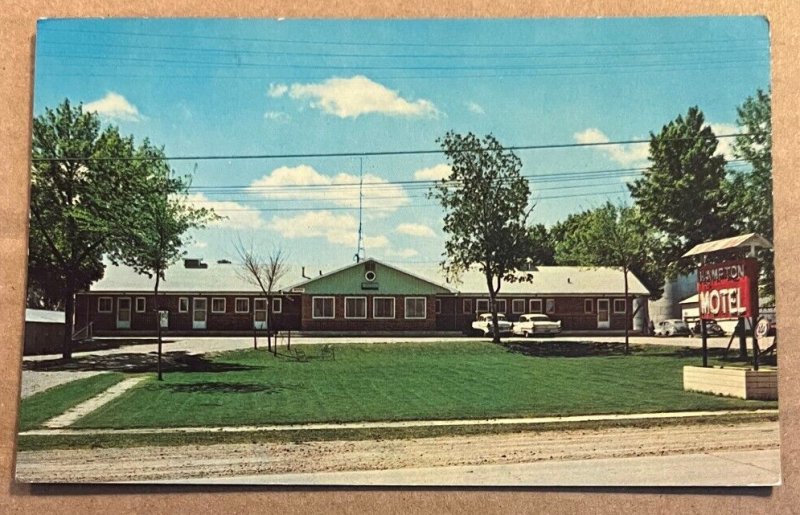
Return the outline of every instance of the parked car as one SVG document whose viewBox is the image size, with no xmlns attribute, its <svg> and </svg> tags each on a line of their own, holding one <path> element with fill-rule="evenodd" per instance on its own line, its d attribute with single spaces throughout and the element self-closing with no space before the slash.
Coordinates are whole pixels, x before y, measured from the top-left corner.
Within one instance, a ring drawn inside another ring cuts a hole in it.
<svg viewBox="0 0 800 515">
<path fill-rule="evenodd" d="M 528 337 L 528 336 L 541 334 L 548 335 L 553 335 L 561 332 L 561 322 L 552 320 L 546 314 L 524 314 L 519 317 L 519 321 L 513 325 L 513 333 L 517 335 Z"/>
<path fill-rule="evenodd" d="M 725 332 L 723 328 L 714 320 L 710 320 L 706 322 L 706 331 L 709 336 L 724 336 Z M 701 335 L 701 324 L 700 320 L 697 320 L 692 328 L 692 332 L 696 337 Z"/>
<path fill-rule="evenodd" d="M 669 319 L 661 322 L 656 326 L 655 335 L 658 336 L 691 336 L 691 331 L 687 323 L 680 319 Z"/>
<path fill-rule="evenodd" d="M 492 315 L 491 313 L 478 314 L 477 320 L 472 323 L 472 328 L 474 333 L 486 336 L 489 336 L 494 334 L 493 328 Z M 507 335 L 512 334 L 513 324 L 507 320 L 504 314 L 498 313 L 498 327 L 501 335 Z"/>
</svg>

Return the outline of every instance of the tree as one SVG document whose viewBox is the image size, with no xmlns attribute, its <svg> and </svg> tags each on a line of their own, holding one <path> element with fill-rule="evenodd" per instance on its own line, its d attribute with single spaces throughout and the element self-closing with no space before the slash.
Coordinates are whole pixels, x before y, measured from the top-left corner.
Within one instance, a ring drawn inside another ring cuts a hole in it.
<svg viewBox="0 0 800 515">
<path fill-rule="evenodd" d="M 70 359 L 74 317 L 74 294 L 101 277 L 104 269 L 102 258 L 104 253 L 117 246 L 128 229 L 136 224 L 135 209 L 145 200 L 147 163 L 135 163 L 136 149 L 132 137 L 122 137 L 115 126 L 102 128 L 97 114 L 83 112 L 81 105 L 73 106 L 66 100 L 55 109 L 48 108 L 33 120 L 29 252 L 29 289 L 33 298 L 41 297 L 43 305 L 64 307 L 65 323 L 62 351 L 64 359 Z"/>
<path fill-rule="evenodd" d="M 772 241 L 774 236 L 773 227 L 772 172 L 772 157 L 771 94 L 759 89 L 754 96 L 747 99 L 737 110 L 738 115 L 737 124 L 742 128 L 744 135 L 736 137 L 733 147 L 734 156 L 749 163 L 749 170 L 731 170 L 730 181 L 731 213 L 739 232 L 746 233 L 753 232 L 758 233 Z M 768 295 L 774 295 L 775 288 L 774 269 L 774 253 L 772 249 L 760 249 L 758 253 L 762 266 L 761 291 Z"/>
<path fill-rule="evenodd" d="M 670 275 L 685 271 L 690 264 L 679 261 L 681 256 L 694 245 L 710 240 L 731 236 L 735 230 L 728 218 L 728 200 L 726 185 L 725 157 L 716 154 L 718 142 L 716 137 L 705 121 L 703 113 L 695 106 L 688 110 L 686 117 L 680 116 L 663 127 L 659 134 L 650 133 L 650 147 L 649 156 L 651 164 L 640 179 L 627 184 L 644 221 L 650 229 L 657 232 L 664 242 L 662 265 Z"/>
<path fill-rule="evenodd" d="M 645 270 L 652 267 L 654 250 L 658 244 L 642 222 L 639 212 L 635 207 L 617 206 L 609 202 L 599 208 L 581 213 L 578 217 L 581 223 L 572 225 L 573 230 L 566 232 L 556 249 L 558 263 L 593 267 L 598 266 L 620 267 L 623 274 L 625 305 L 625 353 L 629 353 L 629 273 L 639 270 Z"/>
<path fill-rule="evenodd" d="M 451 164 L 451 174 L 431 190 L 430 196 L 439 200 L 445 211 L 444 230 L 448 235 L 442 266 L 449 277 L 454 278 L 471 267 L 476 265 L 485 277 L 491 305 L 495 344 L 500 342 L 496 298 L 504 281 L 515 281 L 514 271 L 525 267 L 531 254 L 531 240 L 527 226 L 527 220 L 532 209 L 529 205 L 530 190 L 527 180 L 520 175 L 521 161 L 512 151 L 506 150 L 493 135 L 486 135 L 482 140 L 471 133 L 464 135 L 448 132 L 443 139 L 437 140 Z"/>
<path fill-rule="evenodd" d="M 151 148 L 146 141 L 138 153 L 151 170 L 148 179 L 149 189 L 146 196 L 147 201 L 137 206 L 137 223 L 126 232 L 125 244 L 114 250 L 110 256 L 112 261 L 121 262 L 131 267 L 138 273 L 155 279 L 153 293 L 153 307 L 158 345 L 157 373 L 158 381 L 163 380 L 162 369 L 162 339 L 159 289 L 160 281 L 165 280 L 165 271 L 185 254 L 184 247 L 190 229 L 203 227 L 207 222 L 219 218 L 209 209 L 192 207 L 186 200 L 189 178 L 175 176 L 164 160 L 163 149 Z"/>
<path fill-rule="evenodd" d="M 235 247 L 241 263 L 241 277 L 261 290 L 267 301 L 267 327 L 268 349 L 272 349 L 277 356 L 277 339 L 273 348 L 271 340 L 271 334 L 273 330 L 272 317 L 272 299 L 276 288 L 282 279 L 289 271 L 286 254 L 279 248 L 275 249 L 265 258 L 253 250 L 252 245 L 247 249 L 239 239 Z M 257 347 L 257 341 L 254 339 L 254 346 Z"/>
<path fill-rule="evenodd" d="M 555 242 L 551 233 L 544 224 L 534 224 L 529 227 L 530 248 L 531 252 L 530 258 L 532 262 L 541 265 L 555 265 Z"/>
</svg>

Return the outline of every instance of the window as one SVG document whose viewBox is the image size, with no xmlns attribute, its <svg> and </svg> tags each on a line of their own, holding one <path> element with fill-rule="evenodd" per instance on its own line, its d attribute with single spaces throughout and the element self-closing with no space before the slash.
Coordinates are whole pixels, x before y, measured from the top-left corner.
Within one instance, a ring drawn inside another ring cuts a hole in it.
<svg viewBox="0 0 800 515">
<path fill-rule="evenodd" d="M 620 313 L 624 314 L 625 312 L 626 304 L 625 299 L 614 299 L 613 305 L 614 313 Z"/>
<path fill-rule="evenodd" d="M 472 312 L 472 300 L 470 299 L 464 299 L 463 302 L 463 314 L 471 314 Z"/>
<path fill-rule="evenodd" d="M 136 297 L 135 302 L 135 311 L 138 313 L 142 313 L 146 311 L 146 298 L 144 297 Z"/>
<path fill-rule="evenodd" d="M 405 297 L 405 313 L 404 315 L 406 319 L 425 319 L 427 315 L 426 310 L 427 312 L 426 297 Z"/>
<path fill-rule="evenodd" d="M 178 300 L 178 309 L 179 313 L 187 313 L 189 310 L 189 298 L 187 297 L 180 297 Z"/>
<path fill-rule="evenodd" d="M 592 313 L 593 309 L 593 300 L 591 299 L 585 299 L 584 302 L 584 312 L 587 313 Z"/>
<path fill-rule="evenodd" d="M 367 318 L 366 305 L 367 300 L 366 297 L 345 297 L 345 318 L 350 319 L 363 319 Z"/>
<path fill-rule="evenodd" d="M 272 301 L 272 313 L 281 313 L 282 311 L 282 298 L 273 298 Z"/>
<path fill-rule="evenodd" d="M 496 300 L 498 311 L 498 313 L 505 313 L 507 309 L 507 304 L 505 299 L 499 299 L 501 300 Z"/>
<path fill-rule="evenodd" d="M 477 299 L 476 304 L 476 309 L 477 313 L 486 313 L 490 311 L 489 308 L 489 300 L 487 299 Z"/>
<path fill-rule="evenodd" d="M 542 303 L 541 299 L 531 299 L 529 302 L 529 311 L 532 313 L 542 313 Z"/>
<path fill-rule="evenodd" d="M 390 319 L 395 318 L 395 301 L 394 297 L 373 297 L 373 318 L 378 319 Z"/>
<path fill-rule="evenodd" d="M 226 299 L 221 297 L 216 297 L 212 298 L 211 307 L 211 313 L 226 313 Z"/>
<path fill-rule="evenodd" d="M 435 302 L 435 312 L 436 314 L 440 314 L 441 312 L 441 299 L 436 299 Z"/>
<path fill-rule="evenodd" d="M 112 313 L 112 297 L 98 297 L 98 313 Z"/>
<path fill-rule="evenodd" d="M 550 314 L 555 313 L 556 309 L 555 304 L 555 299 L 546 299 L 546 313 Z"/>
<path fill-rule="evenodd" d="M 334 297 L 312 297 L 312 318 L 319 319 L 327 319 L 334 318 L 335 314 L 334 301 Z"/>
<path fill-rule="evenodd" d="M 249 313 L 249 298 L 235 298 L 235 313 Z"/>
<path fill-rule="evenodd" d="M 524 313 L 525 309 L 525 300 L 523 299 L 515 299 L 513 300 L 512 301 L 512 313 L 516 314 L 520 314 Z"/>
</svg>

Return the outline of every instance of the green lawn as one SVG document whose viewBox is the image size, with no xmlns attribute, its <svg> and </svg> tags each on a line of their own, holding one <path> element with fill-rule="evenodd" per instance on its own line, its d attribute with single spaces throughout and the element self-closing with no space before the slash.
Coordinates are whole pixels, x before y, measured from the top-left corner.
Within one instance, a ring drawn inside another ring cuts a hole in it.
<svg viewBox="0 0 800 515">
<path fill-rule="evenodd" d="M 38 427 L 44 422 L 101 393 L 123 379 L 124 375 L 120 373 L 105 373 L 94 376 L 69 382 L 33 395 L 22 400 L 20 404 L 20 431 L 24 431 Z"/>
<path fill-rule="evenodd" d="M 634 347 L 631 356 L 620 355 L 619 347 L 545 344 L 534 343 L 515 350 L 482 342 L 441 343 L 338 345 L 335 361 L 314 359 L 321 349 L 317 346 L 301 346 L 312 359 L 307 362 L 293 361 L 288 355 L 275 358 L 263 351 L 236 351 L 211 356 L 201 372 L 176 371 L 166 374 L 164 382 L 149 380 L 80 420 L 74 427 L 95 428 L 154 427 L 388 420 L 505 417 L 721 409 L 775 408 L 778 403 L 738 400 L 682 391 L 682 366 L 701 362 L 696 352 L 664 347 Z"/>
</svg>

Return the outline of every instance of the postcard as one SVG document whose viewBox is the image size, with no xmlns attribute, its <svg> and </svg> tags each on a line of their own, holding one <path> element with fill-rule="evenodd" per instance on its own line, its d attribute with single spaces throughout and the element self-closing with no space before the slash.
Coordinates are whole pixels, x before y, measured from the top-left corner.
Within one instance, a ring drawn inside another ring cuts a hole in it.
<svg viewBox="0 0 800 515">
<path fill-rule="evenodd" d="M 36 35 L 27 288 L 16 480 L 30 483 L 142 483 L 483 486 L 767 486 L 780 484 L 773 220 L 769 25 L 764 17 L 374 20 L 230 19 L 51 19 L 39 21 Z"/>
</svg>

